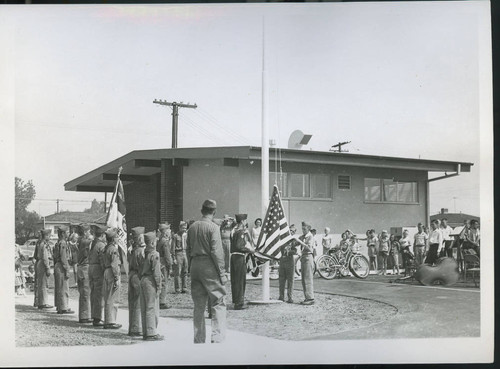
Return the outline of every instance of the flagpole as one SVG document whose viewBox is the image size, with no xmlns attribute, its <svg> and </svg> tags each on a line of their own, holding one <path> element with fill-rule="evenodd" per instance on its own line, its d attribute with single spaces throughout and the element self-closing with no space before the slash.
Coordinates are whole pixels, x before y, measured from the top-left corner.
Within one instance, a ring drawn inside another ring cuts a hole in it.
<svg viewBox="0 0 500 369">
<path fill-rule="evenodd" d="M 265 60 L 265 18 L 263 18 L 262 31 L 262 120 L 262 130 L 261 137 L 262 141 L 261 158 L 261 172 L 262 214 L 266 213 L 269 200 L 269 138 L 266 109 L 266 83 Z M 269 301 L 270 297 L 269 266 L 269 261 L 266 261 L 262 266 L 262 299 L 264 302 Z"/>
</svg>

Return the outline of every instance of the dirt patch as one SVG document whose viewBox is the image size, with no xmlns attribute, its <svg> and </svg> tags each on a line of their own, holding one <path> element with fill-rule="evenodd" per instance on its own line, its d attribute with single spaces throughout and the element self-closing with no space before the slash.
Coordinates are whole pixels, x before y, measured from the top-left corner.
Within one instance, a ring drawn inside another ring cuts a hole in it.
<svg viewBox="0 0 500 369">
<path fill-rule="evenodd" d="M 290 304 L 286 303 L 263 305 L 249 305 L 247 310 L 233 310 L 231 300 L 231 289 L 228 285 L 226 301 L 228 329 L 284 340 L 303 340 L 318 336 L 336 333 L 342 331 L 360 328 L 382 322 L 393 317 L 397 312 L 396 308 L 385 303 L 369 300 L 343 296 L 315 293 L 315 305 L 307 306 L 300 305 L 298 302 L 303 299 L 302 291 L 294 291 L 296 303 Z M 189 289 L 187 294 L 169 294 L 167 298 L 172 308 L 160 312 L 160 316 L 191 320 L 193 311 L 193 305 Z M 247 284 L 245 297 L 248 301 L 261 299 L 261 286 L 250 283 Z M 278 296 L 278 289 L 271 286 L 271 298 L 275 300 Z"/>
</svg>

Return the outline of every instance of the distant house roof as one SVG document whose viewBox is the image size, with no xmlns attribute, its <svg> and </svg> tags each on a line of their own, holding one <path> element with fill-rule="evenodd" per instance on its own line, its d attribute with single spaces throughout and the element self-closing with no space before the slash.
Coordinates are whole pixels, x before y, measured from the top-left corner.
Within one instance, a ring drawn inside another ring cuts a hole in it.
<svg viewBox="0 0 500 369">
<path fill-rule="evenodd" d="M 468 214 L 462 213 L 438 213 L 440 214 L 431 215 L 430 218 L 431 221 L 435 219 L 441 219 L 445 218 L 448 220 L 448 224 L 452 226 L 455 225 L 463 225 L 464 221 L 467 220 L 474 220 L 472 219 L 479 221 L 480 217 Z"/>
<path fill-rule="evenodd" d="M 70 224 L 91 223 L 104 224 L 106 220 L 106 214 L 101 213 L 97 214 L 81 212 L 72 212 L 66 211 L 53 214 L 45 217 L 45 223 L 66 223 Z M 42 219 L 39 223 L 43 223 Z"/>
<path fill-rule="evenodd" d="M 261 148 L 250 146 L 231 146 L 229 147 L 208 147 L 186 148 L 143 150 L 133 151 L 96 169 L 64 184 L 66 191 L 113 192 L 119 168 L 122 167 L 121 180 L 125 183 L 135 181 L 148 181 L 151 175 L 161 172 L 161 159 L 172 159 L 182 165 L 189 165 L 189 159 L 221 159 L 228 162 L 234 162 L 241 159 L 261 161 Z M 383 168 L 416 170 L 434 172 L 470 172 L 473 163 L 431 160 L 342 153 L 289 149 L 281 149 L 281 161 L 286 162 L 372 167 Z"/>
</svg>

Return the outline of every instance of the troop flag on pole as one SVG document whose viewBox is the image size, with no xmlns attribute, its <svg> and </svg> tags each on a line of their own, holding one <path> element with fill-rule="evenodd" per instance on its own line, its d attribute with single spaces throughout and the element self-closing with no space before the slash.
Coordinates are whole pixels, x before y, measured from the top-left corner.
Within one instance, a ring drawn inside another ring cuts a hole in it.
<svg viewBox="0 0 500 369">
<path fill-rule="evenodd" d="M 126 213 L 125 200 L 123 186 L 120 178 L 121 168 L 120 168 L 115 189 L 110 204 L 106 222 L 108 227 L 116 229 L 118 234 L 117 245 L 118 243 L 122 265 L 126 273 L 128 274 L 127 249 L 127 234 L 126 221 L 125 217 Z"/>
<path fill-rule="evenodd" d="M 292 240 L 292 236 L 290 232 L 288 223 L 284 213 L 277 185 L 274 185 L 273 192 L 257 243 L 255 255 L 260 263 L 273 259 L 279 259 L 281 255 L 280 247 Z"/>
</svg>

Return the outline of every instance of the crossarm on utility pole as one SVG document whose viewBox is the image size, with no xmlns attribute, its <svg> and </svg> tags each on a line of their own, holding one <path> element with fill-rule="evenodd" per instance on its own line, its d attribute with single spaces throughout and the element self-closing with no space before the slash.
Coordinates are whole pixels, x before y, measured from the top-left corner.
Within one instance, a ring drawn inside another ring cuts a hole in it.
<svg viewBox="0 0 500 369">
<path fill-rule="evenodd" d="M 185 104 L 182 102 L 179 103 L 175 102 L 169 102 L 162 100 L 155 99 L 152 103 L 166 106 L 170 106 L 173 108 L 172 115 L 172 148 L 177 148 L 178 126 L 178 107 L 185 108 L 191 108 L 196 109 L 198 105 Z"/>
</svg>

